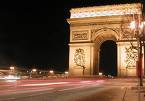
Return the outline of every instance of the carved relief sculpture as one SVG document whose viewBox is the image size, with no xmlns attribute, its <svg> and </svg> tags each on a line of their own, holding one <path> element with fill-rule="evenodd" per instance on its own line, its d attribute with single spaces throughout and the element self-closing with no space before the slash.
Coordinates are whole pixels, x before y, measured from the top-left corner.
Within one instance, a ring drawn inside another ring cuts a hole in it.
<svg viewBox="0 0 145 101">
<path fill-rule="evenodd" d="M 74 61 L 77 66 L 79 66 L 84 67 L 85 65 L 85 55 L 84 50 L 79 48 L 80 49 L 76 49 L 74 56 Z"/>
<path fill-rule="evenodd" d="M 130 47 L 128 48 L 124 48 L 126 49 L 126 53 L 127 57 L 126 55 L 126 60 L 125 60 L 127 65 L 127 69 L 129 67 L 135 67 L 138 55 L 136 54 L 138 54 L 137 51 L 136 47 Z"/>
</svg>

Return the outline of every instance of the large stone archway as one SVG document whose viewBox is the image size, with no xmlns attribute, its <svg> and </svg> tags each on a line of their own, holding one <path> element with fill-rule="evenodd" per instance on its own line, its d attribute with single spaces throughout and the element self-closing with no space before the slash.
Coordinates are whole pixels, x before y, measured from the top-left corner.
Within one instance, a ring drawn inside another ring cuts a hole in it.
<svg viewBox="0 0 145 101">
<path fill-rule="evenodd" d="M 99 72 L 102 73 L 104 74 L 102 75 L 108 75 L 117 76 L 117 45 L 115 41 L 111 40 L 107 40 L 101 44 L 100 50 L 99 54 L 100 52 L 99 57 L 100 55 L 99 60 Z"/>
<path fill-rule="evenodd" d="M 121 5 L 101 6 L 91 7 L 75 8 L 70 10 L 71 14 L 71 16 L 69 20 L 68 18 L 68 22 L 70 25 L 70 30 L 69 59 L 69 74 L 73 76 L 90 75 L 98 75 L 99 71 L 99 56 L 100 47 L 103 42 L 107 40 L 111 40 L 117 43 L 117 72 L 118 76 L 135 76 L 136 74 L 136 62 L 135 58 L 129 58 L 128 60 L 128 54 L 132 53 L 133 52 L 129 52 L 129 49 L 132 44 L 136 45 L 136 39 L 135 39 L 129 36 L 132 36 L 131 33 L 127 33 L 124 31 L 128 30 L 129 32 L 128 25 L 131 19 L 132 15 L 140 15 L 141 13 L 141 9 L 140 11 L 141 5 L 139 4 L 123 4 Z"/>
</svg>

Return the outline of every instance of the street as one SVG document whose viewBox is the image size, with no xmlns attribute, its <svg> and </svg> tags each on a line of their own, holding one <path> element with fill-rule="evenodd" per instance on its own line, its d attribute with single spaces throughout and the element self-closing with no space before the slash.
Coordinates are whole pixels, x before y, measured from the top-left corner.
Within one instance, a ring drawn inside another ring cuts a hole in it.
<svg viewBox="0 0 145 101">
<path fill-rule="evenodd" d="M 88 101 L 90 98 L 92 101 L 96 101 L 92 99 L 98 99 L 97 101 L 110 101 L 115 98 L 117 93 L 121 94 L 119 95 L 121 99 L 119 100 L 118 98 L 118 101 L 123 101 L 124 94 L 129 87 L 135 86 L 138 84 L 138 80 L 134 78 L 119 78 L 115 79 L 101 78 L 97 79 L 93 78 L 94 79 L 88 78 L 89 79 L 81 78 L 67 78 L 63 79 L 57 79 L 35 80 L 16 80 L 18 81 L 12 80 L 8 81 L 4 80 L 1 80 L 0 83 L 0 101 Z"/>
</svg>

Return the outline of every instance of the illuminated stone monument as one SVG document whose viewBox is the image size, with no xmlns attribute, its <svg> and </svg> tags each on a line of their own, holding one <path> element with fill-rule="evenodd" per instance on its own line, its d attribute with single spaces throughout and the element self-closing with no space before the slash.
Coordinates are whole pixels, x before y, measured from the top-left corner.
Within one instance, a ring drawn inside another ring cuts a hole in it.
<svg viewBox="0 0 145 101">
<path fill-rule="evenodd" d="M 137 50 L 130 48 L 130 47 L 134 45 L 136 46 L 137 44 L 136 40 L 133 36 L 134 36 L 132 32 L 129 27 L 130 22 L 134 19 L 135 16 L 141 15 L 141 4 L 139 3 L 135 3 L 133 4 L 126 4 L 114 5 L 100 6 L 86 7 L 78 8 L 74 8 L 70 10 L 71 15 L 69 19 L 67 20 L 70 25 L 70 33 L 69 54 L 69 74 L 72 76 L 93 75 L 98 75 L 99 73 L 99 60 L 100 54 L 99 52 L 101 44 L 106 41 L 109 40 L 116 42 L 117 46 L 117 75 L 120 76 L 135 76 L 136 74 L 136 68 Z"/>
</svg>

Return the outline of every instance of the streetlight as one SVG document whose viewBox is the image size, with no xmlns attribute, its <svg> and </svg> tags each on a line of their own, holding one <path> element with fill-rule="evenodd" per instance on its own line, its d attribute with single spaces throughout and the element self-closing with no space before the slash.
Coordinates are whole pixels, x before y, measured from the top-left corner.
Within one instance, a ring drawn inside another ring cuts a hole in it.
<svg viewBox="0 0 145 101">
<path fill-rule="evenodd" d="M 36 69 L 32 69 L 32 72 L 36 72 L 38 70 Z"/>
<path fill-rule="evenodd" d="M 65 71 L 65 75 L 68 75 L 68 71 Z"/>
<path fill-rule="evenodd" d="M 137 73 L 137 77 L 138 76 L 140 81 L 139 84 L 141 86 L 143 86 L 143 79 L 142 75 L 143 77 L 142 72 L 142 55 L 143 57 L 142 53 L 143 55 L 142 50 L 142 43 L 143 39 L 142 41 L 143 37 L 143 28 L 145 24 L 145 22 L 142 22 L 141 19 L 142 18 L 138 19 L 137 23 L 136 21 L 132 21 L 130 24 L 130 28 L 134 31 L 136 36 L 137 42 L 138 57 L 136 64 Z"/>
<path fill-rule="evenodd" d="M 50 74 L 54 74 L 54 71 L 52 70 L 49 71 Z"/>
<path fill-rule="evenodd" d="M 10 70 L 14 70 L 15 69 L 12 65 L 10 68 Z"/>
<path fill-rule="evenodd" d="M 102 76 L 104 74 L 101 72 L 99 72 L 99 76 Z"/>
<path fill-rule="evenodd" d="M 15 67 L 11 66 L 10 67 L 10 74 L 13 74 L 15 69 Z"/>
<path fill-rule="evenodd" d="M 32 73 L 34 73 L 38 70 L 36 69 L 32 69 L 30 72 L 30 79 L 32 77 Z"/>
</svg>

